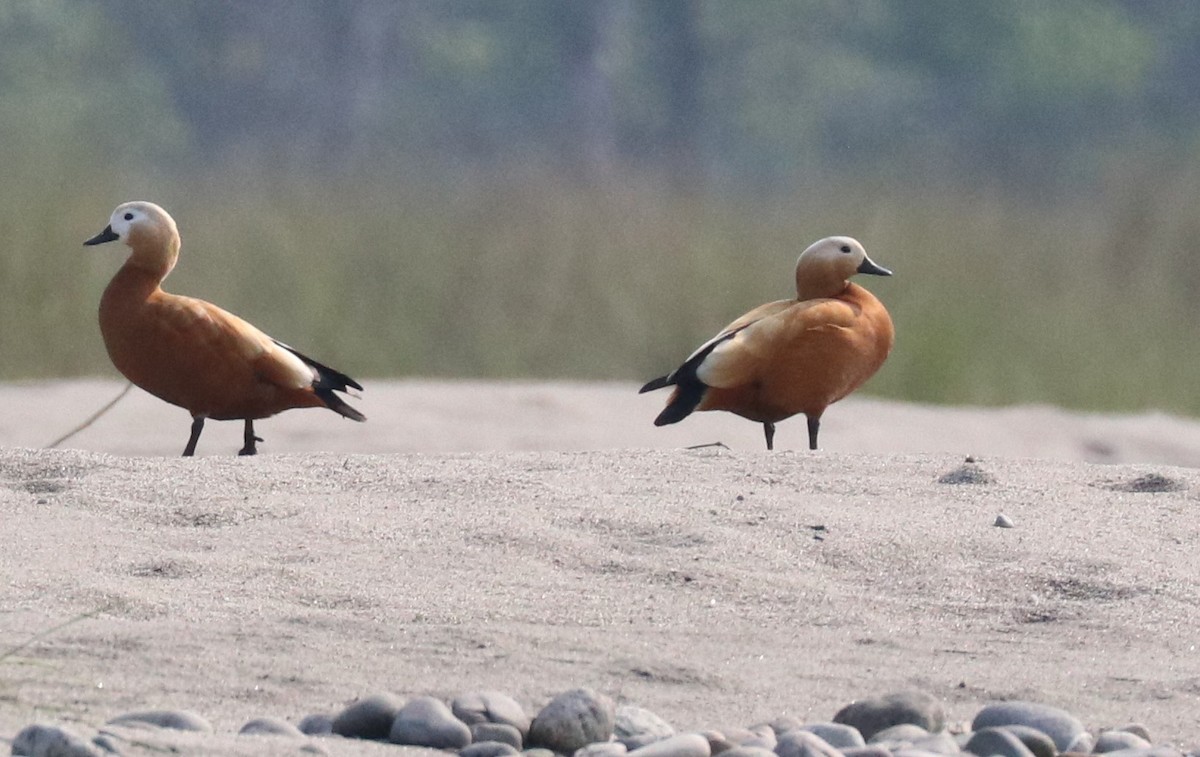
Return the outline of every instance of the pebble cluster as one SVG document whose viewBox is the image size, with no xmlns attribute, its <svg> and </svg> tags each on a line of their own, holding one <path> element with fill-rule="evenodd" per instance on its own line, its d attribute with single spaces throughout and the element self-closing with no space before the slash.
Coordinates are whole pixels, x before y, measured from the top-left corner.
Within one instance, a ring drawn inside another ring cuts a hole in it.
<svg viewBox="0 0 1200 757">
<path fill-rule="evenodd" d="M 605 695 L 583 687 L 557 695 L 531 719 L 514 699 L 502 693 L 487 691 L 464 694 L 447 703 L 429 695 L 406 699 L 386 691 L 357 700 L 337 713 L 309 715 L 295 724 L 269 716 L 246 722 L 239 733 L 287 735 L 303 741 L 301 751 L 327 755 L 336 738 L 363 739 L 444 750 L 465 757 L 498 757 L 521 754 L 531 757 L 774 757 L 935 757 L 945 755 L 1020 757 L 1103 754 L 1107 757 L 1186 757 L 1179 748 L 1155 743 L 1145 728 L 1137 724 L 1091 734 L 1077 717 L 1061 709 L 1036 703 L 1011 701 L 985 706 L 970 723 L 948 725 L 943 705 L 929 693 L 910 691 L 863 699 L 843 707 L 830 722 L 805 723 L 788 716 L 750 726 L 680 733 L 655 713 L 630 704 L 618 706 Z M 29 725 L 16 735 L 11 754 L 26 757 L 109 757 L 122 751 L 119 737 L 103 730 L 89 740 L 59 725 Z M 157 710 L 129 713 L 110 720 L 110 725 L 166 728 L 212 733 L 209 721 L 190 711 Z"/>
</svg>

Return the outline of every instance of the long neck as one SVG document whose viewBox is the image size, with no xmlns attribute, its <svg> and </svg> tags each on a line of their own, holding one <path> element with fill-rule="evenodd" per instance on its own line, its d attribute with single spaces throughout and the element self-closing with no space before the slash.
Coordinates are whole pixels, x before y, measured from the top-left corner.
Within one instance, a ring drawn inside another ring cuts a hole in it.
<svg viewBox="0 0 1200 757">
<path fill-rule="evenodd" d="M 131 249 L 131 253 L 125 264 L 125 268 L 133 268 L 142 270 L 155 278 L 155 284 L 161 282 L 171 271 L 177 263 L 180 247 L 180 238 L 172 229 L 137 229 L 129 236 L 128 243 Z"/>
<path fill-rule="evenodd" d="M 799 265 L 796 270 L 796 287 L 798 299 L 802 301 L 811 299 L 835 297 L 844 291 L 849 283 L 846 278 L 828 267 Z"/>
</svg>

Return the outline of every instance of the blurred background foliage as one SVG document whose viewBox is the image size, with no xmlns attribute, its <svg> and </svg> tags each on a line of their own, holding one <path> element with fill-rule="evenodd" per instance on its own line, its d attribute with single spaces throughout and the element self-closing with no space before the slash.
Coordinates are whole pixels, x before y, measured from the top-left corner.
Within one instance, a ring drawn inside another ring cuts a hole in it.
<svg viewBox="0 0 1200 757">
<path fill-rule="evenodd" d="M 121 252 L 80 246 L 124 199 L 156 200 L 175 216 L 185 237 L 182 261 L 166 288 L 208 298 L 355 375 L 383 376 L 645 378 L 671 368 L 701 341 L 752 305 L 790 295 L 793 259 L 811 241 L 830 234 L 856 235 L 896 277 L 866 282 L 894 311 L 897 349 L 868 391 L 909 400 L 963 403 L 1049 402 L 1078 407 L 1200 412 L 1196 257 L 1200 243 L 1200 7 L 1188 0 L 743 0 L 505 0 L 5 0 L 0 18 L 0 379 L 111 373 L 95 324 L 95 307 Z"/>
</svg>

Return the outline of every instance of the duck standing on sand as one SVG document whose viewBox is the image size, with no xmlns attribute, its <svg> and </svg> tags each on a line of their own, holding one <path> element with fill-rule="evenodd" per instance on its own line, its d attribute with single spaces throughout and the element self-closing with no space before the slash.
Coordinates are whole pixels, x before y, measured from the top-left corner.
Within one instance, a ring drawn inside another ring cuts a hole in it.
<svg viewBox="0 0 1200 757">
<path fill-rule="evenodd" d="M 192 456 L 206 419 L 245 421 L 244 444 L 239 455 L 253 455 L 257 452 L 253 421 L 293 408 L 325 407 L 358 422 L 366 418 L 334 393 L 363 388 L 351 378 L 308 357 L 270 337 L 242 319 L 203 300 L 166 293 L 160 285 L 177 263 L 181 242 L 175 221 L 160 206 L 147 202 L 128 202 L 116 207 L 105 230 L 84 242 L 87 247 L 121 239 L 132 252 L 104 291 L 99 308 L 99 324 L 111 361 L 126 378 L 146 391 L 191 413 L 194 423 L 183 456 Z"/>
<path fill-rule="evenodd" d="M 764 304 L 739 317 L 688 357 L 675 371 L 646 383 L 639 392 L 675 386 L 666 407 L 655 420 L 656 427 L 678 422 L 697 410 L 724 410 L 763 424 L 768 451 L 772 449 L 776 423 L 799 413 L 806 414 L 810 449 L 816 450 L 820 419 L 826 408 L 855 390 L 878 370 L 893 347 L 894 326 L 884 305 L 868 291 L 848 280 L 857 273 L 890 276 L 892 272 L 872 262 L 859 242 L 850 237 L 836 236 L 816 241 L 799 256 L 795 272 L 797 298 Z"/>
</svg>

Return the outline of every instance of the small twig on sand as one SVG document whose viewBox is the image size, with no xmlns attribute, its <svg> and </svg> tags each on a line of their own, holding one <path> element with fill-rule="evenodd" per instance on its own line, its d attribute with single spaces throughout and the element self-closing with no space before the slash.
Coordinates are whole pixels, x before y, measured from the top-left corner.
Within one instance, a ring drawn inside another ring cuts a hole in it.
<svg viewBox="0 0 1200 757">
<path fill-rule="evenodd" d="M 36 634 L 25 641 L 0 653 L 0 664 L 9 658 L 38 641 L 64 628 L 97 615 L 109 609 L 112 605 L 105 605 L 71 618 Z"/>
<path fill-rule="evenodd" d="M 696 445 L 686 447 L 685 449 L 692 450 L 707 448 L 712 447 L 719 447 L 728 450 L 732 449 L 719 440 L 715 442 Z"/>
<path fill-rule="evenodd" d="M 90 417 L 82 424 L 52 442 L 45 447 L 48 449 L 53 449 L 80 432 L 87 428 L 109 410 L 129 392 L 133 388 L 133 383 L 128 383 L 118 395 Z"/>
</svg>

